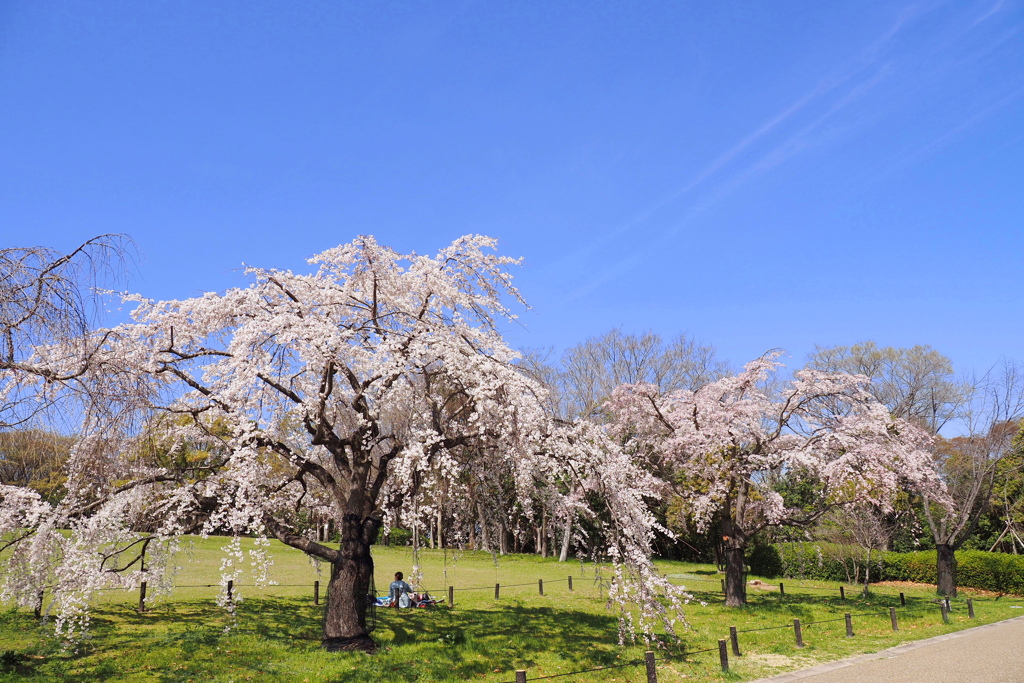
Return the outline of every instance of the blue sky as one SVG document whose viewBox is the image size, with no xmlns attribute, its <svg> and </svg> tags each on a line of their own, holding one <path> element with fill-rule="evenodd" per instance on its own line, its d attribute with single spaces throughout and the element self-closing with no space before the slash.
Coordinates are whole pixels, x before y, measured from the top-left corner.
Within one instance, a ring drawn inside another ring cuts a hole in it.
<svg viewBox="0 0 1024 683">
<path fill-rule="evenodd" d="M 301 269 L 307 256 L 366 233 L 400 250 L 433 251 L 463 233 L 498 236 L 504 253 L 525 257 L 516 280 L 533 308 L 508 335 L 515 345 L 561 349 L 611 328 L 691 333 L 738 364 L 774 347 L 787 348 L 797 365 L 813 347 L 872 339 L 883 345 L 931 344 L 966 369 L 983 370 L 1002 356 L 1024 360 L 1020 259 L 1024 244 L 1024 12 L 1022 2 L 474 2 L 58 2 L 0 1 L 0 246 L 42 244 L 66 250 L 98 232 L 128 232 L 142 252 L 132 288 L 154 298 L 177 298 L 239 284 L 240 263 Z"/>
</svg>

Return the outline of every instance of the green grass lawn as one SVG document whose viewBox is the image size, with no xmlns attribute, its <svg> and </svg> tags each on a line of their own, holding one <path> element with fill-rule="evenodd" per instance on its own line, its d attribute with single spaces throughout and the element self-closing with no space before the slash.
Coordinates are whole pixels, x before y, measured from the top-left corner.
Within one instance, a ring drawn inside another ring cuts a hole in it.
<svg viewBox="0 0 1024 683">
<path fill-rule="evenodd" d="M 8 609 L 0 614 L 0 680 L 119 681 L 465 681 L 498 682 L 514 680 L 515 669 L 526 669 L 530 678 L 641 660 L 644 646 L 618 647 L 616 614 L 608 610 L 591 566 L 526 556 L 493 557 L 484 552 L 421 551 L 424 586 L 444 598 L 447 585 L 456 586 L 454 609 L 414 610 L 378 610 L 375 637 L 382 647 L 378 654 L 326 653 L 319 648 L 322 607 L 313 605 L 314 567 L 303 554 L 275 543 L 273 577 L 280 585 L 257 590 L 246 575 L 238 580 L 236 591 L 241 597 L 236 622 L 214 603 L 215 588 L 177 588 L 172 596 L 155 599 L 145 614 L 136 614 L 137 592 L 108 591 L 97 600 L 89 639 L 73 653 L 62 650 L 49 625 L 41 625 L 29 611 Z M 909 611 L 933 605 L 929 589 L 906 590 L 908 608 L 899 610 L 900 632 L 893 633 L 886 610 L 899 604 L 897 588 L 878 588 L 866 599 L 854 587 L 847 590 L 847 602 L 839 601 L 838 584 L 784 580 L 785 597 L 774 588 L 750 591 L 751 604 L 739 610 L 722 607 L 718 573 L 710 566 L 660 561 L 660 568 L 692 591 L 696 600 L 687 607 L 688 628 L 681 630 L 686 652 L 674 644 L 659 652 L 659 681 L 706 680 L 742 681 L 1019 615 L 1024 599 L 975 598 L 977 620 L 968 620 L 963 598 L 955 602 L 950 624 L 943 624 L 939 610 Z M 180 555 L 177 586 L 218 583 L 222 538 L 196 539 L 192 551 Z M 796 649 L 792 627 L 740 633 L 741 658 L 732 657 L 730 673 L 720 673 L 716 643 L 734 626 L 741 630 L 791 625 L 794 617 L 802 620 L 805 648 Z M 375 546 L 376 585 L 383 592 L 396 570 L 411 574 L 411 550 Z M 564 678 L 568 681 L 645 681 L 644 667 L 636 665 Z M 846 610 L 854 614 L 855 638 L 846 639 L 843 615 Z M 494 600 L 494 583 L 502 584 L 500 599 Z M 545 581 L 545 595 L 539 595 L 537 579 Z M 565 577 L 574 575 L 572 593 Z"/>
</svg>

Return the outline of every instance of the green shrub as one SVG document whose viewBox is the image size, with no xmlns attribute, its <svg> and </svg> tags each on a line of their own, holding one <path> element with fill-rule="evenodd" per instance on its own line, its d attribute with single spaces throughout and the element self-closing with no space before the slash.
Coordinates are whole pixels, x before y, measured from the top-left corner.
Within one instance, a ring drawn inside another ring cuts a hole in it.
<svg viewBox="0 0 1024 683">
<path fill-rule="evenodd" d="M 865 566 L 865 552 L 861 549 L 825 543 L 788 543 L 774 545 L 781 567 L 780 575 L 784 577 L 836 581 L 851 581 L 855 575 L 862 578 Z M 1024 556 L 1012 555 L 975 550 L 957 551 L 957 586 L 1024 595 Z M 871 581 L 904 581 L 931 584 L 937 583 L 936 550 L 903 553 L 891 552 L 872 554 L 871 567 Z"/>
<path fill-rule="evenodd" d="M 834 581 L 861 581 L 867 569 L 867 552 L 860 548 L 828 543 L 804 542 L 780 544 L 775 546 L 779 553 L 782 566 L 781 575 L 787 577 Z M 870 574 L 873 580 L 884 571 L 884 553 L 872 552 Z"/>
<path fill-rule="evenodd" d="M 976 550 L 957 552 L 957 574 L 958 584 L 1003 593 L 1024 594 L 1024 557 L 999 553 L 992 553 Z"/>
<path fill-rule="evenodd" d="M 882 576 L 879 580 L 904 581 L 935 584 L 937 580 L 936 552 L 932 550 L 901 553 L 890 552 L 885 554 L 885 569 Z"/>
<path fill-rule="evenodd" d="M 383 539 L 386 545 L 397 546 L 405 546 L 411 544 L 412 534 L 410 530 L 395 527 L 390 529 L 389 534 Z"/>
<path fill-rule="evenodd" d="M 748 551 L 746 560 L 752 574 L 768 578 L 776 577 L 781 575 L 783 570 L 783 563 L 776 546 L 767 544 L 757 544 Z"/>
</svg>

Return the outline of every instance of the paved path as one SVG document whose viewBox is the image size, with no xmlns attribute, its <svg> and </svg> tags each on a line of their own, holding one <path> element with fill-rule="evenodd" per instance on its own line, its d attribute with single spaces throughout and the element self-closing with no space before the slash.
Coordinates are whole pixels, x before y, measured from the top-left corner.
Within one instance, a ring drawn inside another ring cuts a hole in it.
<svg viewBox="0 0 1024 683">
<path fill-rule="evenodd" d="M 905 644 L 876 653 L 868 654 L 758 680 L 751 683 L 779 683 L 798 680 L 804 683 L 852 683 L 856 682 L 887 683 L 923 682 L 932 683 L 1024 683 L 1024 616 L 952 633 Z"/>
</svg>

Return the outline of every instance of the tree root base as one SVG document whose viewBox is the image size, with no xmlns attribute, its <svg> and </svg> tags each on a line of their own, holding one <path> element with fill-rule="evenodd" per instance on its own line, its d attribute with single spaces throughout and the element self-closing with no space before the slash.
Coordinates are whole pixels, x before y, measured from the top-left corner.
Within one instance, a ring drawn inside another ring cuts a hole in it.
<svg viewBox="0 0 1024 683">
<path fill-rule="evenodd" d="M 351 651 L 361 651 L 371 653 L 377 652 L 378 644 L 368 635 L 363 635 L 346 638 L 323 638 L 322 645 L 327 652 Z"/>
</svg>

